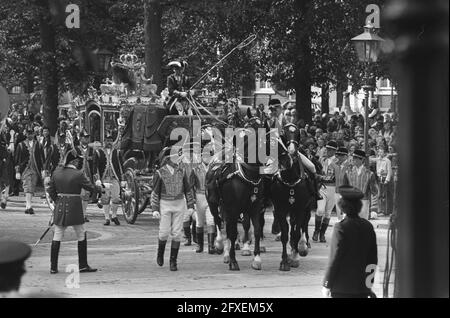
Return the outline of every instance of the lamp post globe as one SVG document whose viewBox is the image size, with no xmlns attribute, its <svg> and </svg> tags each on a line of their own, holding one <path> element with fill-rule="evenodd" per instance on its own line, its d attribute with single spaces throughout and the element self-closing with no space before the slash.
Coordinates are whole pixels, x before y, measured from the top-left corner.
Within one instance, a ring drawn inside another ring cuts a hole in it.
<svg viewBox="0 0 450 318">
<path fill-rule="evenodd" d="M 368 115 L 369 93 L 375 88 L 371 84 L 368 72 L 369 70 L 369 65 L 377 61 L 381 51 L 381 46 L 384 40 L 376 34 L 376 29 L 372 24 L 367 24 L 364 28 L 364 32 L 361 34 L 351 39 L 354 45 L 355 50 L 357 54 L 359 61 L 365 64 L 364 81 L 363 88 L 365 92 L 364 113 L 364 147 L 367 154 L 368 152 Z"/>
</svg>

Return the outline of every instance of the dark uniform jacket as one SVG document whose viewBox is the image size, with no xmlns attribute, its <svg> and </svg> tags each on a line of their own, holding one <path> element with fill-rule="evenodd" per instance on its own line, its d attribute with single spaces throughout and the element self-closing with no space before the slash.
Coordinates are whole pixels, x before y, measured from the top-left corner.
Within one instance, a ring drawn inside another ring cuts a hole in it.
<svg viewBox="0 0 450 318">
<path fill-rule="evenodd" d="M 34 158 L 37 171 L 39 177 L 43 167 L 43 161 L 41 145 L 37 140 L 33 140 L 33 146 L 32 151 L 34 155 L 33 157 L 29 156 L 31 155 L 27 145 L 27 140 L 25 140 L 19 143 L 17 148 L 15 152 L 15 162 L 16 170 L 22 174 L 27 166 L 29 162 L 30 158 Z"/>
<path fill-rule="evenodd" d="M 108 160 L 107 154 L 106 150 L 99 149 L 94 152 L 93 166 L 93 170 L 94 179 L 103 181 L 104 176 L 106 171 Z M 112 171 L 114 176 L 119 182 L 122 181 L 122 176 L 123 172 L 122 170 L 123 160 L 120 149 L 111 149 L 111 165 Z"/>
<path fill-rule="evenodd" d="M 167 79 L 167 86 L 169 93 L 169 101 L 167 102 L 167 106 L 171 115 L 178 115 L 178 113 L 175 108 L 175 106 L 174 105 L 170 111 L 170 108 L 176 98 L 179 102 L 181 98 L 179 95 L 179 92 L 184 92 L 188 90 L 188 81 L 186 76 L 185 75 L 181 75 L 179 80 L 177 80 L 175 74 L 171 74 Z"/>
<path fill-rule="evenodd" d="M 81 145 L 75 146 L 79 149 L 83 156 L 83 170 L 90 181 L 93 182 L 94 161 L 94 150 L 93 148 L 88 146 L 84 147 L 80 144 Z"/>
<path fill-rule="evenodd" d="M 56 168 L 60 159 L 59 157 L 59 153 L 58 146 L 54 144 L 49 139 L 43 141 L 41 145 L 42 155 L 43 161 L 44 159 L 43 170 L 44 170 L 48 171 L 51 175 L 53 172 Z"/>
<path fill-rule="evenodd" d="M 367 276 L 372 273 L 372 275 L 375 268 L 366 267 L 372 264 L 376 265 L 378 261 L 377 256 L 377 250 L 376 235 L 372 224 L 368 221 L 359 217 L 347 217 L 343 220 L 335 224 L 331 242 L 329 264 L 324 279 L 323 286 L 330 289 L 332 294 L 336 293 L 350 295 L 370 295 L 370 289 L 366 285 L 366 279 L 370 282 Z"/>
<path fill-rule="evenodd" d="M 84 219 L 82 205 L 82 201 L 80 195 L 82 188 L 88 191 L 97 193 L 101 191 L 101 187 L 94 186 L 85 175 L 83 171 L 70 167 L 64 167 L 60 166 L 55 169 L 50 182 L 48 192 L 53 201 L 55 202 L 54 217 L 53 221 L 55 225 L 67 227 L 65 226 L 79 225 L 84 224 Z M 71 196 L 66 196 L 65 194 L 69 194 Z"/>
</svg>

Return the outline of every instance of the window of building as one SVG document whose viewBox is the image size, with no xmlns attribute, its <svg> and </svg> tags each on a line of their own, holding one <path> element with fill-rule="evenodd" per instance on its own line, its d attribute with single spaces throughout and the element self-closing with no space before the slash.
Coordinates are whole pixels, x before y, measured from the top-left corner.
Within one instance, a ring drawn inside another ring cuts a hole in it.
<svg viewBox="0 0 450 318">
<path fill-rule="evenodd" d="M 21 87 L 19 86 L 14 86 L 11 91 L 12 94 L 20 94 L 22 91 Z"/>
<path fill-rule="evenodd" d="M 390 83 L 389 79 L 382 78 L 380 81 L 380 88 L 389 88 L 391 87 L 391 83 Z"/>
</svg>

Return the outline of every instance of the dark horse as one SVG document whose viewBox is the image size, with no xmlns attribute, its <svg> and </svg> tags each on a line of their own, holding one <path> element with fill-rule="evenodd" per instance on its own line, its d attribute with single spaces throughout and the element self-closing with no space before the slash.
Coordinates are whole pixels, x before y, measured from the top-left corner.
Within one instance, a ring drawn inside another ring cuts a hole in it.
<svg viewBox="0 0 450 318">
<path fill-rule="evenodd" d="M 254 247 L 254 259 L 252 263 L 252 269 L 261 270 L 260 246 L 261 232 L 261 213 L 263 209 L 264 189 L 264 183 L 260 173 L 260 169 L 263 165 L 256 156 L 255 161 L 248 159 L 253 156 L 251 152 L 258 152 L 258 128 L 267 128 L 259 118 L 253 117 L 248 120 L 243 130 L 237 130 L 236 141 L 236 145 L 233 144 L 233 162 L 222 164 L 218 167 L 210 166 L 209 175 L 215 175 L 214 182 L 207 181 L 208 189 L 207 197 L 211 212 L 214 217 L 216 224 L 221 228 L 221 221 L 219 215 L 219 206 L 225 222 L 227 238 L 230 240 L 231 245 L 229 253 L 229 270 L 240 270 L 235 255 L 235 244 L 238 233 L 237 228 L 238 220 L 242 212 L 244 219 L 250 219 L 253 225 L 255 242 Z M 244 149 L 237 149 L 238 142 L 237 141 L 239 134 L 245 134 L 244 141 Z M 224 142 L 233 143 L 233 140 L 227 140 Z M 206 179 L 211 179 L 208 175 Z"/>
<path fill-rule="evenodd" d="M 280 264 L 280 270 L 285 271 L 289 271 L 291 267 L 299 267 L 299 255 L 306 256 L 308 252 L 305 227 L 309 221 L 311 204 L 314 197 L 311 188 L 309 177 L 305 166 L 302 162 L 299 151 L 299 129 L 294 125 L 288 125 L 284 127 L 284 134 L 282 138 L 283 144 L 280 148 L 278 159 L 279 165 L 279 170 L 273 177 L 270 190 L 272 202 L 274 206 L 275 222 L 279 222 L 281 233 L 281 240 L 283 248 L 282 255 L 282 260 Z M 291 229 L 290 234 L 290 242 L 292 253 L 288 259 L 286 247 L 288 241 L 289 227 L 287 220 L 288 215 Z"/>
</svg>

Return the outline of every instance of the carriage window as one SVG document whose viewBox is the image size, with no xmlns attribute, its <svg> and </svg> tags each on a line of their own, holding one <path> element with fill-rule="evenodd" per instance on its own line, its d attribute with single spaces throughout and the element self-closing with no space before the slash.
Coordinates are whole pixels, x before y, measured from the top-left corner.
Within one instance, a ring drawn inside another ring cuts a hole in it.
<svg viewBox="0 0 450 318">
<path fill-rule="evenodd" d="M 86 126 L 86 112 L 84 111 L 83 110 L 80 114 L 80 126 L 83 130 L 83 128 L 87 130 L 89 129 Z"/>
<path fill-rule="evenodd" d="M 118 133 L 118 125 L 117 121 L 119 117 L 119 113 L 117 112 L 105 112 L 104 115 L 104 121 L 105 119 L 104 126 L 104 134 L 105 138 L 110 137 L 114 140 L 116 140 Z"/>
<path fill-rule="evenodd" d="M 100 116 L 97 112 L 93 111 L 89 113 L 89 122 L 90 128 L 89 130 L 90 134 L 91 142 L 96 141 L 101 141 L 101 123 Z"/>
</svg>

